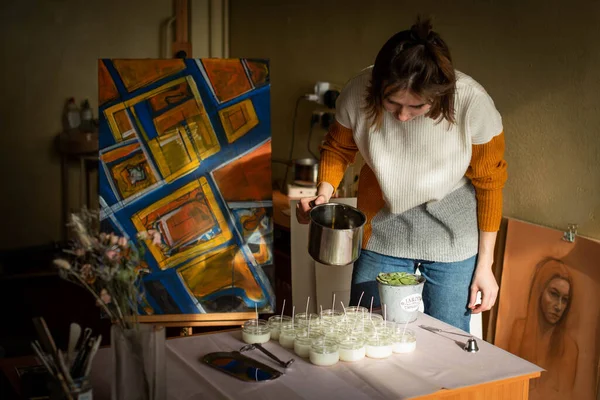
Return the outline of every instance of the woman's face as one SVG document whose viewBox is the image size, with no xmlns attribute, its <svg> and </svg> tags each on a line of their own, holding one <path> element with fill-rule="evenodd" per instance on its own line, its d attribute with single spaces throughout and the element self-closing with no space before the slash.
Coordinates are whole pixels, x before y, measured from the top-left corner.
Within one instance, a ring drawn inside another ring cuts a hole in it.
<svg viewBox="0 0 600 400">
<path fill-rule="evenodd" d="M 561 319 L 570 299 L 570 286 L 569 282 L 561 278 L 553 278 L 547 285 L 543 292 L 540 300 L 540 304 L 544 317 L 549 324 L 556 324 Z"/>
<path fill-rule="evenodd" d="M 425 114 L 430 110 L 431 106 L 428 102 L 406 90 L 400 90 L 386 96 L 383 101 L 383 106 L 386 111 L 391 113 L 397 121 L 405 122 L 409 121 L 417 117 Z"/>
</svg>

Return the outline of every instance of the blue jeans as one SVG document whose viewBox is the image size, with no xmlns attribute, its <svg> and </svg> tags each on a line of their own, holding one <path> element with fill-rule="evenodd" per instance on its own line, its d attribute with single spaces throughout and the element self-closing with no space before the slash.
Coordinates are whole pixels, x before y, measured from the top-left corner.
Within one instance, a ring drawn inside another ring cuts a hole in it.
<svg viewBox="0 0 600 400">
<path fill-rule="evenodd" d="M 418 268 L 426 280 L 422 294 L 425 313 L 431 316 L 465 331 L 469 333 L 469 328 L 471 313 L 467 307 L 469 299 L 469 288 L 474 272 L 477 256 L 458 262 L 433 262 L 429 261 L 398 258 L 384 255 L 370 251 L 362 250 L 360 257 L 354 264 L 351 288 L 351 305 L 356 305 L 363 291 L 362 306 L 369 308 L 371 299 L 373 297 L 373 307 L 380 307 L 378 287 L 375 279 L 380 272 L 402 272 L 415 273 Z"/>
</svg>

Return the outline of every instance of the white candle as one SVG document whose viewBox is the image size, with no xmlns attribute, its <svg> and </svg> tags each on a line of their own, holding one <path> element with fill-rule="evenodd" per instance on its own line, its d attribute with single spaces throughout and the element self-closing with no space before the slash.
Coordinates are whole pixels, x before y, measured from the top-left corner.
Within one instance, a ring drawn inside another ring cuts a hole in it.
<svg viewBox="0 0 600 400">
<path fill-rule="evenodd" d="M 271 340 L 279 341 L 279 338 L 282 324 L 290 324 L 292 320 L 291 317 L 285 316 L 276 315 L 269 318 L 268 322 L 271 332 Z"/>
<path fill-rule="evenodd" d="M 259 343 L 260 344 L 268 342 L 270 339 L 270 329 L 268 326 L 266 321 L 262 320 L 250 320 L 245 322 L 242 330 L 242 337 L 243 341 L 249 344 Z"/>
<path fill-rule="evenodd" d="M 364 346 L 356 349 L 344 348 L 340 345 L 339 352 L 339 360 L 348 362 L 359 361 L 365 357 L 366 351 Z"/>
<path fill-rule="evenodd" d="M 309 353 L 309 358 L 312 364 L 320 366 L 330 366 L 336 364 L 340 360 L 340 356 L 338 351 L 328 352 L 330 353 L 324 353 L 318 352 L 313 349 L 311 349 Z"/>
<path fill-rule="evenodd" d="M 294 342 L 294 352 L 299 356 L 305 358 L 309 357 L 310 349 L 311 346 L 310 343 L 303 343 L 303 342 L 296 339 Z"/>
<path fill-rule="evenodd" d="M 270 339 L 270 332 L 266 333 L 251 333 L 244 331 L 243 331 L 242 335 L 243 341 L 249 344 L 259 343 L 260 344 L 268 342 Z"/>
<path fill-rule="evenodd" d="M 413 342 L 395 342 L 393 345 L 393 352 L 396 353 L 406 353 L 413 352 L 416 348 L 416 341 L 411 341 Z"/>
<path fill-rule="evenodd" d="M 380 359 L 390 357 L 393 351 L 392 345 L 366 345 L 366 356 L 371 358 Z"/>
<path fill-rule="evenodd" d="M 416 336 L 414 332 L 410 329 L 406 329 L 406 327 L 397 326 L 396 333 L 393 337 L 394 341 L 393 349 L 394 353 L 406 353 L 413 352 L 416 348 Z"/>
<path fill-rule="evenodd" d="M 278 328 L 272 328 L 271 331 L 270 339 L 273 340 L 278 341 L 280 336 L 280 329 Z"/>
<path fill-rule="evenodd" d="M 279 335 L 279 342 L 282 347 L 287 348 L 289 349 L 294 348 L 295 336 L 296 335 L 295 331 L 281 331 Z"/>
</svg>

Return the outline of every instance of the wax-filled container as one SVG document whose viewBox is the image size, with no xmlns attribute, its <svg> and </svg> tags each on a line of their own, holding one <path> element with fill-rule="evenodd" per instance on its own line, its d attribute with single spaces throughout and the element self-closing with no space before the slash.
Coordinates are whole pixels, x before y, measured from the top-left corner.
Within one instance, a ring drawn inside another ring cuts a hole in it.
<svg viewBox="0 0 600 400">
<path fill-rule="evenodd" d="M 260 344 L 268 342 L 270 339 L 270 329 L 267 321 L 259 319 L 253 319 L 245 322 L 242 329 L 242 338 L 245 343 L 252 344 L 258 343 Z"/>
<path fill-rule="evenodd" d="M 344 312 L 339 310 L 330 309 L 326 309 L 321 312 L 320 315 L 321 320 L 327 321 L 331 321 L 332 323 L 336 324 L 340 322 L 344 319 Z"/>
<path fill-rule="evenodd" d="M 316 323 L 319 319 L 319 315 L 314 313 L 309 313 L 301 312 L 303 313 L 299 313 L 295 314 L 294 320 L 294 324 L 298 326 L 302 326 L 306 327 L 310 321 L 311 324 Z"/>
<path fill-rule="evenodd" d="M 346 314 L 347 315 L 353 315 L 351 314 L 362 315 L 364 312 L 365 314 L 369 313 L 369 310 L 367 308 L 360 306 L 350 306 L 345 308 Z"/>
<path fill-rule="evenodd" d="M 331 325 L 324 328 L 321 328 L 324 337 L 332 340 L 336 340 L 340 336 L 344 336 L 350 333 L 351 331 L 344 326 L 336 325 Z"/>
<path fill-rule="evenodd" d="M 363 359 L 366 355 L 365 340 L 363 336 L 359 334 L 347 334 L 349 335 L 339 336 L 337 340 L 338 346 L 339 357 L 341 361 L 350 362 L 358 361 Z"/>
<path fill-rule="evenodd" d="M 381 333 L 385 335 L 394 335 L 396 331 L 396 323 L 391 321 L 387 321 L 376 319 L 370 321 L 365 326 L 365 332 L 369 333 L 377 331 L 375 332 Z"/>
<path fill-rule="evenodd" d="M 398 324 L 394 332 L 393 339 L 393 353 L 409 353 L 415 351 L 417 343 L 416 336 L 413 330 L 404 328 L 406 327 L 402 324 Z"/>
<path fill-rule="evenodd" d="M 281 325 L 287 323 L 291 323 L 292 318 L 288 316 L 274 315 L 269 318 L 268 323 L 270 329 L 271 335 L 271 340 L 279 341 L 279 338 Z"/>
<path fill-rule="evenodd" d="M 330 366 L 335 364 L 340 360 L 337 341 L 329 339 L 322 337 L 313 340 L 309 353 L 309 358 L 311 363 L 315 365 L 322 366 Z"/>
<path fill-rule="evenodd" d="M 345 308 L 346 314 L 345 312 L 344 320 L 353 320 L 362 319 L 365 315 L 369 313 L 369 310 L 364 307 L 354 306 L 350 306 Z"/>
<path fill-rule="evenodd" d="M 285 323 L 280 326 L 279 342 L 282 347 L 290 349 L 294 348 L 294 343 L 296 335 L 299 329 L 297 326 L 292 323 Z"/>
<path fill-rule="evenodd" d="M 380 321 L 384 321 L 384 317 L 380 314 L 372 313 L 366 313 L 363 317 L 364 320 L 367 321 L 374 321 L 372 322 L 377 323 Z"/>
<path fill-rule="evenodd" d="M 296 337 L 294 341 L 294 352 L 299 356 L 305 358 L 309 358 L 310 350 L 313 340 L 323 337 L 322 331 L 315 329 L 311 328 L 310 331 L 307 329 L 303 329 L 297 332 Z"/>
<path fill-rule="evenodd" d="M 366 356 L 370 358 L 374 358 L 379 359 L 386 358 L 392 355 L 393 351 L 393 340 L 391 335 L 381 334 L 372 331 L 366 339 Z"/>
</svg>

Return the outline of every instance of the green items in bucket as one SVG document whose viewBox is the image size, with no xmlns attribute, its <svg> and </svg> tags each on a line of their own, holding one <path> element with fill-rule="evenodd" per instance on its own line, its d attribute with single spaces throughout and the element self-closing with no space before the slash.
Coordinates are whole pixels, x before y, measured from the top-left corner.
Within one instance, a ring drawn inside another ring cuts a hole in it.
<svg viewBox="0 0 600 400">
<path fill-rule="evenodd" d="M 412 285 L 416 285 L 420 283 L 419 278 L 417 275 L 412 274 L 404 272 L 391 272 L 389 273 L 379 273 L 377 277 L 377 281 L 384 284 L 395 286 Z"/>
</svg>

